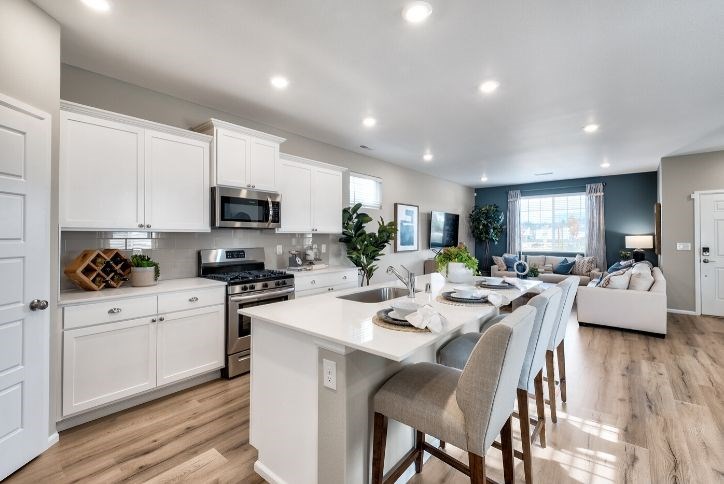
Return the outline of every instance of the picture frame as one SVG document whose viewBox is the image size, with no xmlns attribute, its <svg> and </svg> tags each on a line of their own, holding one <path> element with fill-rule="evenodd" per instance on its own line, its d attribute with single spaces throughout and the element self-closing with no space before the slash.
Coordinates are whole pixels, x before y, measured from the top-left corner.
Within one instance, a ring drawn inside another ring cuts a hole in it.
<svg viewBox="0 0 724 484">
<path fill-rule="evenodd" d="M 395 224 L 397 231 L 395 236 L 394 251 L 398 252 L 419 251 L 419 206 L 415 205 L 400 203 L 394 203 L 394 212 Z"/>
</svg>

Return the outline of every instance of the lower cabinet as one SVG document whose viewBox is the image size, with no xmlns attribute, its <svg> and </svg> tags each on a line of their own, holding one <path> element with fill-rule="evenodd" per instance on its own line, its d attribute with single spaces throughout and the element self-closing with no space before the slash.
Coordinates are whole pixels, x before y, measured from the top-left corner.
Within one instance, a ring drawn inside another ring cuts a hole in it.
<svg viewBox="0 0 724 484">
<path fill-rule="evenodd" d="M 348 289 L 358 287 L 358 270 L 355 268 L 341 268 L 338 270 L 334 270 L 317 273 L 313 271 L 297 273 L 295 275 L 295 298 L 310 296 L 318 294 Z"/>
</svg>

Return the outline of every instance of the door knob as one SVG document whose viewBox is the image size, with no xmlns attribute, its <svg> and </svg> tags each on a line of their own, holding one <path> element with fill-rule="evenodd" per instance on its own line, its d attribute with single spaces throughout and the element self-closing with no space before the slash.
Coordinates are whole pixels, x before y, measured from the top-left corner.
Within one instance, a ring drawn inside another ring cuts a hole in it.
<svg viewBox="0 0 724 484">
<path fill-rule="evenodd" d="M 48 308 L 49 304 L 47 300 L 43 300 L 35 299 L 30 302 L 29 307 L 30 309 L 34 311 L 39 310 L 44 310 Z"/>
</svg>

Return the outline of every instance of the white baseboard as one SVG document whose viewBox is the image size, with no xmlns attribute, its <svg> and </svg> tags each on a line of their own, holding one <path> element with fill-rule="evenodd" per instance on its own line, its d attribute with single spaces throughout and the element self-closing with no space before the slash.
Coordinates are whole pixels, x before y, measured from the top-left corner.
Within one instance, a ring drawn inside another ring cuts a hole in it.
<svg viewBox="0 0 724 484">
<path fill-rule="evenodd" d="M 46 448 L 49 448 L 59 442 L 59 434 L 60 433 L 56 432 L 55 433 L 49 436 L 48 439 L 48 447 Z"/>
<path fill-rule="evenodd" d="M 288 484 L 274 473 L 259 460 L 255 460 L 254 467 L 255 472 L 270 484 Z"/>
<path fill-rule="evenodd" d="M 695 311 L 675 309 L 670 308 L 666 310 L 668 313 L 689 315 L 697 316 L 701 315 Z"/>
</svg>

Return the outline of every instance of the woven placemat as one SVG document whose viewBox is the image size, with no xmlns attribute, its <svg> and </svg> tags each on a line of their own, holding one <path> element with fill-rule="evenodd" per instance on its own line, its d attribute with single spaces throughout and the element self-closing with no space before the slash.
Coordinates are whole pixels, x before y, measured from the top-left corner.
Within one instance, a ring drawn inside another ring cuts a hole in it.
<svg viewBox="0 0 724 484">
<path fill-rule="evenodd" d="M 441 303 L 450 305 L 455 306 L 467 306 L 478 307 L 491 304 L 487 300 L 483 302 L 474 302 L 468 303 L 452 301 L 445 298 L 441 295 L 436 296 L 436 301 Z"/>
<path fill-rule="evenodd" d="M 393 330 L 405 332 L 416 332 L 420 333 L 431 332 L 428 328 L 421 329 L 413 326 L 405 326 L 397 325 L 386 322 L 375 315 L 372 319 L 374 324 L 383 328 Z"/>
</svg>

